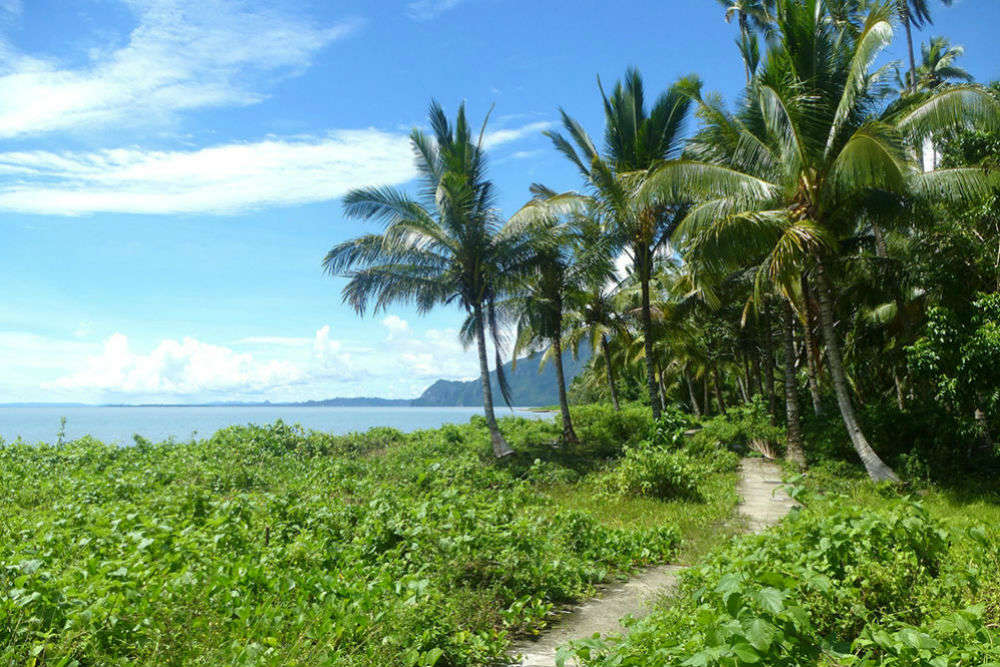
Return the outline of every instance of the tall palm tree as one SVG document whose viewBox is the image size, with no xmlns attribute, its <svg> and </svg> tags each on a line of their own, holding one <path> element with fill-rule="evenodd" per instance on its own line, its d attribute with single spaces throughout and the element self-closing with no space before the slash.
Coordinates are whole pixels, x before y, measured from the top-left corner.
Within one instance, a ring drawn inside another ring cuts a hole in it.
<svg viewBox="0 0 1000 667">
<path fill-rule="evenodd" d="M 539 232 L 531 238 L 533 255 L 529 272 L 519 281 L 514 294 L 499 306 L 516 320 L 517 334 L 514 355 L 515 361 L 518 353 L 541 343 L 549 346 L 540 363 L 552 362 L 555 367 L 564 441 L 572 446 L 578 444 L 569 409 L 563 365 L 563 336 L 567 303 L 583 301 L 590 285 L 608 283 L 614 276 L 613 261 L 597 220 L 590 216 L 569 214 L 561 218 L 552 216 L 546 226 L 534 228 Z M 529 229 L 533 220 L 543 219 L 551 209 L 545 203 L 557 193 L 537 184 L 531 187 L 535 197 L 510 219 L 516 226 L 522 217 L 527 217 Z M 536 208 L 542 208 L 541 217 L 533 213 Z"/>
<path fill-rule="evenodd" d="M 770 30 L 773 22 L 772 13 L 774 5 L 774 0 L 717 0 L 725 10 L 725 18 L 728 24 L 736 18 L 740 32 L 740 37 L 737 42 L 743 56 L 746 72 L 747 82 L 749 83 L 759 60 L 759 43 L 755 36 L 757 32 L 767 34 Z"/>
<path fill-rule="evenodd" d="M 663 168 L 681 160 L 683 148 L 682 131 L 692 102 L 685 90 L 699 84 L 692 76 L 675 84 L 647 109 L 642 78 L 636 70 L 628 70 L 623 82 L 617 84 L 609 97 L 600 86 L 605 114 L 605 146 L 601 152 L 579 123 L 561 109 L 562 123 L 572 142 L 556 131 L 547 133 L 557 149 L 579 169 L 591 194 L 586 197 L 568 193 L 550 198 L 550 205 L 560 206 L 575 201 L 577 206 L 597 210 L 608 223 L 615 247 L 625 253 L 641 287 L 641 330 L 644 338 L 648 393 L 654 417 L 661 416 L 653 351 L 655 339 L 650 308 L 650 281 L 658 251 L 668 244 L 679 208 L 679 199 L 670 197 L 670 173 Z"/>
<path fill-rule="evenodd" d="M 730 195 L 722 197 L 706 196 L 684 217 L 680 232 L 690 253 L 716 273 L 751 258 L 758 264 L 757 291 L 764 292 L 770 283 L 788 287 L 804 269 L 814 273 L 822 334 L 840 412 L 857 454 L 873 479 L 898 479 L 868 442 L 858 422 L 848 386 L 834 314 L 834 290 L 830 272 L 839 259 L 839 240 L 850 235 L 863 217 L 873 193 L 888 193 L 880 202 L 899 202 L 908 197 L 937 197 L 958 200 L 989 191 L 989 176 L 972 168 L 919 173 L 912 154 L 904 150 L 904 138 L 916 139 L 953 127 L 981 122 L 992 126 L 1000 122 L 1000 104 L 977 86 L 962 86 L 919 96 L 882 112 L 878 81 L 884 78 L 886 68 L 870 72 L 870 62 L 892 41 L 891 7 L 885 3 L 875 4 L 855 37 L 828 20 L 821 0 L 780 0 L 776 13 L 777 37 L 769 52 L 764 69 L 750 86 L 738 116 L 731 115 L 713 100 L 698 99 L 706 125 L 690 146 L 691 155 L 729 167 Z"/>
<path fill-rule="evenodd" d="M 419 199 L 392 187 L 369 187 L 351 191 L 344 197 L 344 211 L 348 217 L 385 223 L 381 234 L 367 234 L 332 247 L 322 264 L 329 275 L 343 275 L 350 279 L 343 290 L 343 298 L 362 314 L 371 306 L 376 311 L 397 303 L 413 303 L 423 314 L 438 305 L 458 304 L 467 312 L 478 351 L 483 394 L 483 406 L 495 456 L 501 457 L 514 453 L 500 432 L 495 418 L 487 352 L 487 331 L 492 336 L 497 356 L 496 364 L 500 389 L 506 395 L 506 382 L 502 375 L 499 328 L 495 306 L 502 293 L 504 282 L 526 269 L 531 256 L 525 228 L 502 224 L 494 207 L 494 187 L 485 175 L 484 122 L 477 140 L 467 120 L 464 105 L 460 106 L 453 126 L 438 103 L 431 102 L 429 116 L 433 137 L 415 129 L 409 135 L 421 184 Z"/>
<path fill-rule="evenodd" d="M 912 33 L 913 28 L 921 28 L 933 23 L 930 9 L 929 0 L 893 0 L 895 4 L 895 10 L 905 29 L 910 67 L 909 81 L 911 92 L 916 90 L 917 68 Z M 954 0 L 940 0 L 946 6 L 951 6 Z"/>
</svg>

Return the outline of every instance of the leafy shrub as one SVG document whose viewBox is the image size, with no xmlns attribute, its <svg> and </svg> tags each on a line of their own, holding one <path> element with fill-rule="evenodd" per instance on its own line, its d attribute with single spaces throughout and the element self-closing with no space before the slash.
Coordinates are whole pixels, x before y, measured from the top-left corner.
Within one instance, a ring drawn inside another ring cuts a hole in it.
<svg viewBox="0 0 1000 667">
<path fill-rule="evenodd" d="M 686 498 L 699 499 L 699 484 L 709 472 L 695 460 L 682 451 L 673 451 L 646 443 L 625 449 L 625 455 L 612 470 L 603 476 L 602 481 L 605 492 L 611 495 L 645 497 L 661 499 Z"/>
<path fill-rule="evenodd" d="M 771 423 L 767 410 L 758 396 L 754 401 L 727 409 L 725 413 L 702 422 L 702 428 L 692 436 L 692 447 L 699 449 L 737 448 L 741 450 L 769 451 L 774 445 L 784 442 L 785 434 L 784 429 Z"/>
<path fill-rule="evenodd" d="M 604 404 L 596 404 L 575 407 L 571 410 L 575 429 L 581 443 L 579 454 L 592 458 L 608 458 L 620 456 L 626 447 L 634 445 L 643 439 L 649 431 L 653 422 L 650 407 L 637 404 L 623 405 L 620 411 L 615 411 L 612 406 Z"/>
<path fill-rule="evenodd" d="M 836 664 L 893 667 L 924 665 L 981 664 L 996 657 L 995 638 L 982 619 L 982 608 L 941 615 L 935 610 L 959 598 L 958 591 L 967 585 L 970 577 L 960 566 L 946 573 L 949 537 L 920 505 L 905 502 L 892 511 L 869 512 L 835 499 L 818 509 L 794 513 L 781 525 L 765 534 L 740 538 L 718 552 L 704 564 L 685 572 L 681 593 L 675 605 L 634 625 L 626 637 L 587 640 L 577 643 L 573 651 L 585 664 L 630 667 L 676 664 L 711 667 L 759 664 L 780 667 L 817 664 L 825 655 Z M 947 650 L 952 659 L 939 660 L 934 652 Z M 925 626 L 909 625 L 922 623 L 934 612 L 938 615 Z"/>
<path fill-rule="evenodd" d="M 517 468 L 482 458 L 489 446 L 484 423 L 475 419 L 466 424 L 404 434 L 385 428 L 343 437 L 310 432 L 285 424 L 227 428 L 202 441 L 119 448 L 85 438 L 58 446 L 0 445 L 0 664 L 126 665 L 139 664 L 230 665 L 476 665 L 497 661 L 512 634 L 536 632 L 555 605 L 581 598 L 613 573 L 670 558 L 679 540 L 674 529 L 610 529 L 585 513 L 554 513 Z M 543 442 L 555 428 L 550 424 L 503 420 L 519 445 L 555 451 Z M 532 475 L 541 480 L 573 474 L 561 465 L 541 461 Z"/>
</svg>

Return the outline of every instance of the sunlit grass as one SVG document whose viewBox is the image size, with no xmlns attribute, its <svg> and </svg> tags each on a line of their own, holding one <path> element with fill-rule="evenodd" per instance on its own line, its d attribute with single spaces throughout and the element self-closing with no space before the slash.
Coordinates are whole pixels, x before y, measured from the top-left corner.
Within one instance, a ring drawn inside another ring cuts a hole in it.
<svg viewBox="0 0 1000 667">
<path fill-rule="evenodd" d="M 610 497 L 601 494 L 599 486 L 594 476 L 589 476 L 576 483 L 560 483 L 542 487 L 543 492 L 551 499 L 556 509 L 581 511 L 591 514 L 608 527 L 629 529 L 648 528 L 666 525 L 674 527 L 679 531 L 682 540 L 676 563 L 689 564 L 739 530 L 739 523 L 733 515 L 738 498 L 735 490 L 738 475 L 734 473 L 718 473 L 708 477 L 701 485 L 703 499 L 700 503 L 689 500 L 663 500 L 634 497 Z"/>
</svg>

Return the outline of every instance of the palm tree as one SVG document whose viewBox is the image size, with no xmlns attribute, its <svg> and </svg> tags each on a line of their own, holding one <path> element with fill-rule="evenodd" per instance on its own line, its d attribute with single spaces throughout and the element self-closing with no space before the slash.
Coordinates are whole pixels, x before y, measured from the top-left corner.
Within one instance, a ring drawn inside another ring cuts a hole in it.
<svg viewBox="0 0 1000 667">
<path fill-rule="evenodd" d="M 918 90 L 931 91 L 942 85 L 953 82 L 963 82 L 968 83 L 973 81 L 973 76 L 966 70 L 956 65 L 955 61 L 964 54 L 964 46 L 952 46 L 947 38 L 939 36 L 931 38 L 930 42 L 921 45 L 922 61 L 916 72 L 916 80 L 912 87 Z"/>
<path fill-rule="evenodd" d="M 566 345 L 577 355 L 582 342 L 588 341 L 594 365 L 601 363 L 605 366 L 606 379 L 615 411 L 621 411 L 612 346 L 621 340 L 627 345 L 632 339 L 626 323 L 620 313 L 619 297 L 611 254 L 607 250 L 608 238 L 596 211 L 577 214 L 577 229 L 581 232 L 580 240 L 587 258 L 598 267 L 581 273 L 578 287 L 568 294 L 564 302 L 566 309 L 563 320 L 563 337 Z"/>
<path fill-rule="evenodd" d="M 667 245 L 674 229 L 673 223 L 679 210 L 677 198 L 663 195 L 671 191 L 669 173 L 663 168 L 680 161 L 683 149 L 682 132 L 691 104 L 686 89 L 699 85 L 694 78 L 683 79 L 658 98 L 650 109 L 646 108 L 643 82 L 637 70 L 628 70 L 624 80 L 616 85 L 609 98 L 600 86 L 605 113 L 605 148 L 600 152 L 580 124 L 561 109 L 563 127 L 573 143 L 557 132 L 547 133 L 557 149 L 579 169 L 591 193 L 588 197 L 567 193 L 550 198 L 550 205 L 559 206 L 574 204 L 581 209 L 597 210 L 609 225 L 609 232 L 615 247 L 625 253 L 641 287 L 641 331 L 644 338 L 648 393 L 654 418 L 660 418 L 660 404 L 653 355 L 654 336 L 650 306 L 650 284 L 657 252 Z"/>
<path fill-rule="evenodd" d="M 421 185 L 418 200 L 392 187 L 368 187 L 350 191 L 343 200 L 347 217 L 385 222 L 383 233 L 364 235 L 331 248 L 322 263 L 327 274 L 349 277 L 342 296 L 362 315 L 371 307 L 376 311 L 397 303 L 414 303 L 422 314 L 439 305 L 458 304 L 467 312 L 477 347 L 482 381 L 484 410 L 495 456 L 501 457 L 514 453 L 500 432 L 495 419 L 486 344 L 488 329 L 496 349 L 497 374 L 501 391 L 508 398 L 500 361 L 500 335 L 495 305 L 501 295 L 504 282 L 524 271 L 531 256 L 525 228 L 502 224 L 494 208 L 494 185 L 485 177 L 485 154 L 482 147 L 486 121 L 476 141 L 462 105 L 452 126 L 438 102 L 431 102 L 429 116 L 433 138 L 414 128 L 410 136 Z"/>
<path fill-rule="evenodd" d="M 918 97 L 880 113 L 878 83 L 886 68 L 871 72 L 868 64 L 892 41 L 891 8 L 885 4 L 874 5 L 855 38 L 827 19 L 821 0 L 782 0 L 776 8 L 777 38 L 769 51 L 765 67 L 748 89 L 745 103 L 737 116 L 730 115 L 715 101 L 698 98 L 706 125 L 690 146 L 691 155 L 730 168 L 728 197 L 703 196 L 682 221 L 680 234 L 692 256 L 716 274 L 752 259 L 757 265 L 757 292 L 764 292 L 770 284 L 789 287 L 804 269 L 814 274 L 823 342 L 841 414 L 855 449 L 872 479 L 898 479 L 869 444 L 857 420 L 848 386 L 834 314 L 834 291 L 830 272 L 839 259 L 839 240 L 851 234 L 864 214 L 873 192 L 892 194 L 880 200 L 900 202 L 907 197 L 936 197 L 958 200 L 989 191 L 989 177 L 971 168 L 920 173 L 912 154 L 904 150 L 904 138 L 918 139 L 946 128 L 977 123 L 996 124 L 1000 118 L 1000 104 L 976 86 L 961 86 Z"/>
<path fill-rule="evenodd" d="M 515 363 L 519 352 L 542 342 L 549 346 L 540 363 L 551 360 L 555 367 L 564 441 L 572 446 L 578 444 L 569 409 L 563 365 L 563 339 L 566 304 L 584 300 L 589 285 L 606 283 L 613 278 L 613 262 L 597 220 L 590 216 L 569 214 L 560 219 L 555 217 L 531 239 L 533 256 L 529 273 L 518 284 L 514 295 L 501 304 L 501 310 L 512 314 L 517 323 L 517 334 L 514 352 Z M 527 218 L 529 222 L 543 218 L 552 209 L 545 204 L 557 193 L 537 184 L 531 187 L 535 197 L 511 218 L 516 226 L 521 218 Z M 542 209 L 541 215 L 534 214 L 537 207 Z"/>
<path fill-rule="evenodd" d="M 916 90 L 917 70 L 912 34 L 912 27 L 920 28 L 933 23 L 928 0 L 892 0 L 895 4 L 895 10 L 905 29 L 910 67 L 909 80 L 911 92 Z M 940 0 L 946 6 L 951 6 L 954 0 Z"/>
<path fill-rule="evenodd" d="M 759 60 L 759 43 L 754 32 L 760 32 L 766 34 L 770 31 L 773 22 L 772 13 L 774 5 L 774 0 L 716 0 L 725 8 L 725 20 L 730 23 L 736 18 L 739 26 L 740 37 L 737 42 L 743 56 L 746 72 L 747 82 L 749 83 Z"/>
</svg>

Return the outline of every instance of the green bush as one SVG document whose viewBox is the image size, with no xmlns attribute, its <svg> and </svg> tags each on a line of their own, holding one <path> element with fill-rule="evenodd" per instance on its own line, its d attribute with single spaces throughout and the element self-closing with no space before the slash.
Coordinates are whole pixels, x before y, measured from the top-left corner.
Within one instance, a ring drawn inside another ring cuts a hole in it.
<svg viewBox="0 0 1000 667">
<path fill-rule="evenodd" d="M 754 401 L 727 409 L 725 413 L 703 421 L 700 430 L 692 436 L 692 445 L 695 449 L 710 450 L 721 448 L 736 448 L 742 451 L 762 449 L 764 446 L 783 445 L 785 438 L 784 429 L 771 423 L 770 418 L 765 407 L 758 396 Z"/>
<path fill-rule="evenodd" d="M 581 442 L 579 454 L 592 458 L 610 458 L 620 456 L 626 447 L 635 445 L 646 437 L 653 423 L 650 407 L 637 404 L 623 405 L 620 411 L 615 411 L 612 405 L 601 404 L 572 407 L 572 414 L 575 430 Z"/>
<path fill-rule="evenodd" d="M 994 664 L 1000 656 L 997 630 L 990 627 L 983 606 L 962 608 L 968 592 L 976 587 L 976 573 L 949 557 L 949 534 L 917 503 L 896 501 L 894 509 L 874 511 L 845 503 L 843 498 L 831 498 L 814 508 L 794 513 L 774 530 L 736 540 L 684 575 L 681 592 L 670 608 L 666 608 L 633 625 L 626 636 L 578 641 L 571 650 L 585 665 L 627 667 L 678 665 L 717 667 L 760 664 L 777 667 L 824 664 L 864 667 L 902 667 Z M 997 550 L 980 537 L 981 549 Z"/>
<path fill-rule="evenodd" d="M 624 456 L 615 467 L 601 478 L 604 491 L 610 495 L 642 497 L 665 499 L 683 498 L 700 499 L 699 486 L 708 473 L 704 466 L 682 451 L 674 451 L 642 442 L 639 446 L 626 448 Z"/>
<path fill-rule="evenodd" d="M 283 424 L 227 428 L 202 441 L 118 448 L 86 438 L 59 446 L 0 445 L 0 664 L 105 665 L 460 665 L 491 664 L 503 654 L 511 635 L 536 632 L 556 605 L 582 598 L 613 573 L 671 558 L 679 539 L 673 528 L 611 529 L 586 513 L 557 513 L 529 481 L 566 480 L 574 471 L 542 460 L 532 472 L 492 460 L 484 423 L 476 418 L 467 424 L 405 434 L 385 428 L 348 436 L 330 436 Z M 521 446 L 554 451 L 545 441 L 556 430 L 552 423 L 506 420 L 501 424 Z"/>
</svg>

